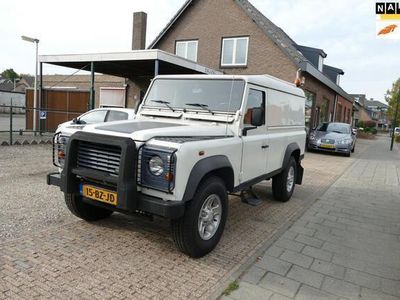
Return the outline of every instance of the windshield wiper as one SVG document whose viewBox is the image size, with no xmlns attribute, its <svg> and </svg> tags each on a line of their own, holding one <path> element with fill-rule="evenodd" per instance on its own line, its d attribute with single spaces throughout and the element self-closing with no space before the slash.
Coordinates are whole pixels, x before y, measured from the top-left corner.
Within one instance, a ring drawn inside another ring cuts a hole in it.
<svg viewBox="0 0 400 300">
<path fill-rule="evenodd" d="M 332 132 L 342 134 L 344 133 L 340 131 L 337 131 L 333 130 Z"/>
<path fill-rule="evenodd" d="M 175 112 L 174 107 L 173 109 L 170 105 L 169 106 L 170 102 L 161 100 L 151 100 L 151 102 L 160 103 L 158 104 L 163 104 L 167 107 L 172 111 Z"/>
<path fill-rule="evenodd" d="M 190 106 L 196 107 L 200 107 L 200 108 L 209 112 L 213 114 L 215 113 L 210 109 L 209 109 L 207 104 L 197 103 L 185 103 L 185 105 Z"/>
</svg>

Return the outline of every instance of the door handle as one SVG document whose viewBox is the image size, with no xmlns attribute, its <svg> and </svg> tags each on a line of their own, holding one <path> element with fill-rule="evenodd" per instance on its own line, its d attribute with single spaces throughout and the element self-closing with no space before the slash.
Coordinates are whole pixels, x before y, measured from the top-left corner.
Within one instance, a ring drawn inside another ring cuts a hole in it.
<svg viewBox="0 0 400 300">
<path fill-rule="evenodd" d="M 265 145 L 261 146 L 262 149 L 266 149 L 269 148 L 269 145 Z"/>
</svg>

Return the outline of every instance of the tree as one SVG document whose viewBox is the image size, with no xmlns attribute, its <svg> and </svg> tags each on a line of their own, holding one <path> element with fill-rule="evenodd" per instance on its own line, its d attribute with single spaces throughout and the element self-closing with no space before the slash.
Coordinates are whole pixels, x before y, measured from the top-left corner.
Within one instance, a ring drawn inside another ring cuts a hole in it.
<svg viewBox="0 0 400 300">
<path fill-rule="evenodd" d="M 15 79 L 21 78 L 20 77 L 12 68 L 4 70 L 0 75 L 2 76 L 2 77 L 13 81 Z"/>
<path fill-rule="evenodd" d="M 388 110 L 388 114 L 389 120 L 393 122 L 395 117 L 397 105 L 397 102 L 399 102 L 398 109 L 399 110 L 397 114 L 396 126 L 399 126 L 400 122 L 400 78 L 392 84 L 392 86 L 391 90 L 388 90 L 385 96 L 385 100 L 387 101 L 389 106 Z"/>
</svg>

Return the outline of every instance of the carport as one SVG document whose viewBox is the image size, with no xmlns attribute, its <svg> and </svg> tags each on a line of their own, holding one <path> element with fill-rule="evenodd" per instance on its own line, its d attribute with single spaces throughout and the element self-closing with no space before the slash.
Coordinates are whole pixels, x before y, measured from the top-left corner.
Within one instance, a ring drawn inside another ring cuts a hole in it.
<svg viewBox="0 0 400 300">
<path fill-rule="evenodd" d="M 153 50 L 139 50 L 126 52 L 108 53 L 82 54 L 52 55 L 43 55 L 39 57 L 40 68 L 39 69 L 39 98 L 42 94 L 43 83 L 43 64 L 47 64 L 87 71 L 91 72 L 90 107 L 94 109 L 94 85 L 95 73 L 99 73 L 121 77 L 141 82 L 146 81 L 150 82 L 153 77 L 160 74 L 222 74 L 221 72 L 211 69 L 170 53 L 169 53 L 157 49 Z"/>
<path fill-rule="evenodd" d="M 138 97 L 135 93 L 135 99 L 140 99 L 143 95 L 154 76 L 161 74 L 222 74 L 221 72 L 205 67 L 194 62 L 167 52 L 156 49 L 154 50 L 135 50 L 127 52 L 104 53 L 82 54 L 48 55 L 43 55 L 39 56 L 39 97 L 38 105 L 32 105 L 36 114 L 40 111 L 49 111 L 47 102 L 48 90 L 45 90 L 43 84 L 43 68 L 45 64 L 75 69 L 71 76 L 80 71 L 89 71 L 91 75 L 90 78 L 89 99 L 82 107 L 91 109 L 95 108 L 95 73 L 115 76 L 127 79 L 133 83 L 136 87 L 140 87 L 140 92 Z M 47 123 L 43 120 L 38 122 L 39 129 L 47 129 Z M 52 120 L 52 123 L 59 123 L 63 120 Z M 61 115 L 62 109 L 58 105 L 57 108 L 61 112 L 57 115 Z M 71 91 L 64 91 L 67 93 L 72 94 Z M 58 93 L 63 92 L 58 89 Z"/>
</svg>

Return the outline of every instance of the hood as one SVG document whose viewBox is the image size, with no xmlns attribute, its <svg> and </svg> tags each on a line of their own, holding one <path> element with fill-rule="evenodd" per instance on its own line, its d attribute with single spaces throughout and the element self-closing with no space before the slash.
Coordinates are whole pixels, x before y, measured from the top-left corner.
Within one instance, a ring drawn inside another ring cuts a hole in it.
<svg viewBox="0 0 400 300">
<path fill-rule="evenodd" d="M 224 125 L 209 125 L 187 124 L 138 120 L 126 121 L 122 123 L 114 124 L 107 124 L 97 125 L 95 128 L 97 133 L 112 134 L 112 132 L 129 135 L 133 139 L 139 141 L 147 141 L 155 137 L 203 137 L 208 136 L 212 137 L 221 136 L 233 136 L 233 132 Z"/>
<path fill-rule="evenodd" d="M 332 132 L 318 131 L 316 130 L 312 132 L 314 133 L 316 138 L 320 139 L 321 138 L 332 139 L 337 140 L 342 139 L 348 137 L 349 137 L 350 134 L 340 133 Z"/>
</svg>

